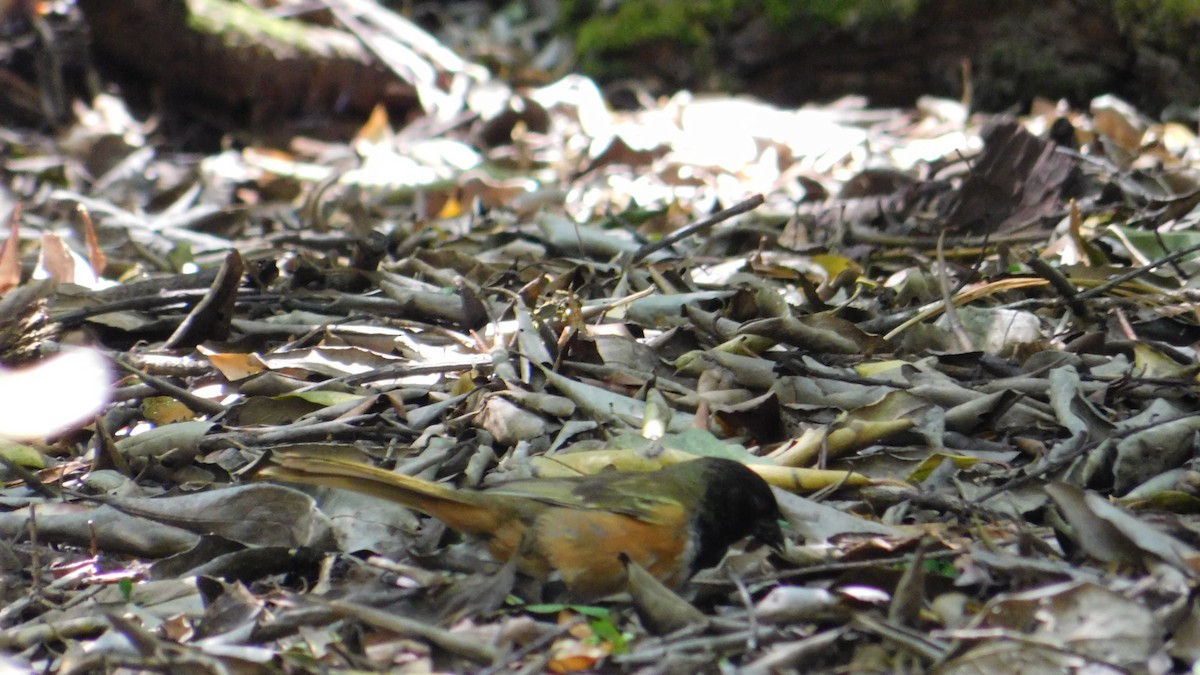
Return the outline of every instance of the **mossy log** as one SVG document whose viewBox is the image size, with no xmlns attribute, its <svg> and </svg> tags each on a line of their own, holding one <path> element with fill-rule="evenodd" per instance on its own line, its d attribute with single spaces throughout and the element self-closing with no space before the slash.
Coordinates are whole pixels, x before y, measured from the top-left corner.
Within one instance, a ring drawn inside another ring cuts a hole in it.
<svg viewBox="0 0 1200 675">
<path fill-rule="evenodd" d="M 173 98 L 219 104 L 249 114 L 252 123 L 266 123 L 278 116 L 317 112 L 365 113 L 378 103 L 407 109 L 417 104 L 413 88 L 382 67 L 353 36 L 338 30 L 271 16 L 247 5 L 226 0 L 78 0 L 88 20 L 97 54 L 125 71 L 132 71 Z"/>
</svg>

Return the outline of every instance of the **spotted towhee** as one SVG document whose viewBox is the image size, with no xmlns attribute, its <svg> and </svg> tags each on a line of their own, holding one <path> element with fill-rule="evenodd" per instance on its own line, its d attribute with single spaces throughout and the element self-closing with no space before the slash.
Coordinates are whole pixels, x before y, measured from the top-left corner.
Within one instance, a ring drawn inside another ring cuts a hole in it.
<svg viewBox="0 0 1200 675">
<path fill-rule="evenodd" d="M 435 517 L 456 531 L 483 539 L 494 557 L 504 562 L 516 555 L 518 570 L 544 581 L 558 575 L 574 598 L 592 598 L 623 590 L 626 580 L 620 558 L 623 553 L 669 586 L 679 586 L 695 571 L 718 564 L 730 545 L 750 535 L 777 548 L 783 544 L 778 505 L 766 481 L 742 464 L 727 459 L 699 458 L 647 473 L 609 471 L 594 476 L 571 478 L 538 478 L 513 481 L 478 490 L 456 489 L 353 461 L 319 456 L 310 452 L 276 452 L 257 467 L 255 477 L 347 489 L 388 500 Z"/>
</svg>

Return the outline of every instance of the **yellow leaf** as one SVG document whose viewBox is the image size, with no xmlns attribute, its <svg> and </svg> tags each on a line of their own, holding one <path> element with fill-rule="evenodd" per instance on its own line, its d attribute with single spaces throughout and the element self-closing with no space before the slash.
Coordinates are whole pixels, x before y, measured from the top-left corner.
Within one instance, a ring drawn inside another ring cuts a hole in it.
<svg viewBox="0 0 1200 675">
<path fill-rule="evenodd" d="M 167 396 L 145 398 L 142 403 L 142 409 L 146 419 L 160 426 L 195 419 L 196 415 L 194 411 L 178 400 Z"/>
</svg>

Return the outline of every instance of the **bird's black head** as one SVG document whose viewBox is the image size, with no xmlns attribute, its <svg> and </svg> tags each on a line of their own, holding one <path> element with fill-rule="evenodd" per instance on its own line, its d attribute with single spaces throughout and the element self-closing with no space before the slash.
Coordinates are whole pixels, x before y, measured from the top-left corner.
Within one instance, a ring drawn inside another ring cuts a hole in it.
<svg viewBox="0 0 1200 675">
<path fill-rule="evenodd" d="M 715 565 L 722 559 L 730 545 L 748 536 L 752 536 L 764 543 L 776 548 L 783 548 L 783 536 L 778 523 L 781 513 L 770 487 L 760 476 L 739 462 L 724 459 L 704 458 L 693 463 L 703 465 L 703 480 L 704 490 L 695 526 L 699 539 L 697 553 L 692 565 L 694 571 Z"/>
</svg>

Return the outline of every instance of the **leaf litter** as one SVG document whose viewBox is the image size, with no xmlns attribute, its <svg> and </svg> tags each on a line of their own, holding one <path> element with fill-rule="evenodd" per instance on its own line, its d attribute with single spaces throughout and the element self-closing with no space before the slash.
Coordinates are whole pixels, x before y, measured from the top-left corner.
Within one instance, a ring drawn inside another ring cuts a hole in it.
<svg viewBox="0 0 1200 675">
<path fill-rule="evenodd" d="M 1198 491 L 1194 274 L 1199 186 L 1196 136 L 1183 125 L 1158 123 L 1107 95 L 1083 111 L 1039 101 L 1022 118 L 971 114 L 957 102 L 926 100 L 912 110 L 876 110 L 855 99 L 790 111 L 743 98 L 679 94 L 625 113 L 610 110 L 594 82 L 572 74 L 546 86 L 514 89 L 471 70 L 471 88 L 441 92 L 425 118 L 396 128 L 380 110 L 348 144 L 251 145 L 203 157 L 184 154 L 110 95 L 77 108 L 66 146 L 33 132 L 6 134 L 2 194 L 9 225 L 1 256 L 2 534 L 12 545 L 0 555 L 0 641 L 7 663 L 58 673 L 104 667 L 269 670 L 701 671 L 736 665 L 747 671 L 1174 672 L 1200 659 L 1196 603 Z M 782 552 L 741 547 L 676 593 L 633 566 L 628 596 L 582 606 L 540 599 L 517 574 L 425 517 L 357 495 L 242 481 L 267 450 L 331 453 L 470 488 L 513 477 L 592 474 L 610 467 L 644 471 L 700 455 L 745 461 L 778 488 L 789 542 Z"/>
</svg>

